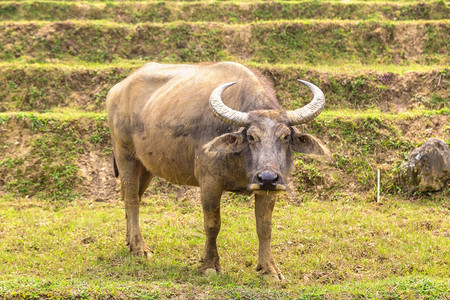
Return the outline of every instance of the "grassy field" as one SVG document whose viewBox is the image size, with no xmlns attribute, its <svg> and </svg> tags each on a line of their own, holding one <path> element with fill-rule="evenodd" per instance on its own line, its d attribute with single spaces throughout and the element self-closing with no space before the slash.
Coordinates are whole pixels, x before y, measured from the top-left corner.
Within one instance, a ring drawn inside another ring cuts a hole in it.
<svg viewBox="0 0 450 300">
<path fill-rule="evenodd" d="M 445 1 L 151 1 L 27 1 L 0 1 L 0 117 L 0 298 L 63 298 L 164 299 L 168 298 L 217 299 L 450 299 L 450 186 L 437 193 L 408 192 L 397 180 L 400 168 L 411 151 L 432 136 L 450 143 L 449 50 L 449 3 Z M 198 270 L 204 239 L 201 209 L 196 188 L 175 186 L 161 179 L 154 180 L 144 197 L 141 215 L 142 233 L 154 256 L 147 260 L 132 256 L 125 245 L 125 213 L 112 167 L 112 153 L 104 106 L 106 93 L 114 85 L 149 60 L 167 63 L 191 63 L 233 60 L 257 70 L 272 80 L 277 96 L 285 109 L 294 109 L 310 101 L 310 93 L 298 85 L 296 78 L 308 80 L 323 88 L 327 101 L 326 109 L 314 121 L 298 128 L 319 137 L 333 152 L 333 160 L 326 161 L 302 155 L 296 155 L 290 192 L 279 197 L 274 213 L 273 252 L 286 279 L 283 283 L 266 281 L 256 273 L 257 247 L 253 199 L 229 193 L 223 197 L 222 228 L 218 243 L 224 274 L 204 276 Z M 376 202 L 376 170 L 381 169 L 381 204 Z"/>
<path fill-rule="evenodd" d="M 223 223 L 219 247 L 224 269 L 224 275 L 203 276 L 197 270 L 203 245 L 202 215 L 197 200 L 187 199 L 181 201 L 170 195 L 166 197 L 153 196 L 144 200 L 142 226 L 145 238 L 154 255 L 149 261 L 131 256 L 123 242 L 125 227 L 123 205 L 116 201 L 103 203 L 82 200 L 62 204 L 5 197 L 2 202 L 0 259 L 2 263 L 0 290 L 3 296 L 32 297 L 106 297 L 125 298 L 130 297 L 245 298 L 355 298 L 407 298 L 444 299 L 449 292 L 448 271 L 449 206 L 444 199 L 405 201 L 389 198 L 381 205 L 371 202 L 340 199 L 336 201 L 310 200 L 296 205 L 280 200 L 274 215 L 275 234 L 273 243 L 274 253 L 287 277 L 286 283 L 267 282 L 255 275 L 257 240 L 254 230 L 253 202 L 248 198 L 229 196 L 223 206 Z"/>
</svg>

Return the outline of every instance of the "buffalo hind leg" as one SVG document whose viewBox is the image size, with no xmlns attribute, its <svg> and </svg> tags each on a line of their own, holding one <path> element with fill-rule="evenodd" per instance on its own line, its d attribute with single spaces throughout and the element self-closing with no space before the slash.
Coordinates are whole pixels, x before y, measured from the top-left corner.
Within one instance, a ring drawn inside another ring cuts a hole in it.
<svg viewBox="0 0 450 300">
<path fill-rule="evenodd" d="M 121 193 L 125 206 L 127 225 L 127 244 L 133 254 L 141 255 L 147 257 L 151 255 L 150 251 L 143 239 L 139 224 L 139 210 L 141 198 L 151 179 L 151 174 L 147 171 L 145 169 L 141 162 L 137 160 L 131 155 L 126 154 L 124 155 L 118 151 L 116 153 L 116 160 L 121 182 Z"/>
<path fill-rule="evenodd" d="M 204 264 L 199 268 L 203 273 L 208 274 L 219 272 L 221 271 L 221 269 L 217 247 L 217 237 L 219 233 L 221 225 L 220 206 L 220 202 L 222 191 L 222 189 L 217 189 L 205 188 L 201 187 L 201 197 L 204 219 L 204 228 L 206 236 L 205 246 L 201 261 Z"/>
<path fill-rule="evenodd" d="M 256 225 L 259 242 L 259 249 L 257 271 L 260 271 L 264 278 L 273 278 L 279 280 L 283 280 L 284 278 L 281 272 L 272 256 L 271 247 L 272 218 L 272 213 L 274 208 L 275 200 L 275 196 L 270 196 L 258 194 L 255 194 L 255 207 Z"/>
</svg>

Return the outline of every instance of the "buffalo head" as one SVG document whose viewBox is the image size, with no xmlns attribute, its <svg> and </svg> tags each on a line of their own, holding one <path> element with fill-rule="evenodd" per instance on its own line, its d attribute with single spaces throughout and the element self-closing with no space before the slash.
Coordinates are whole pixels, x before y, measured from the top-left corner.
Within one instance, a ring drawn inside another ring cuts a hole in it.
<svg viewBox="0 0 450 300">
<path fill-rule="evenodd" d="M 324 109 L 325 99 L 323 92 L 315 85 L 306 81 L 298 80 L 303 84 L 309 87 L 315 98 L 307 105 L 294 111 L 274 110 L 257 110 L 246 112 L 236 111 L 224 104 L 221 98 L 222 93 L 229 87 L 235 84 L 235 82 L 227 83 L 216 88 L 212 93 L 209 101 L 214 115 L 222 121 L 230 125 L 242 127 L 236 132 L 224 134 L 214 139 L 205 146 L 209 152 L 218 153 L 239 153 L 244 157 L 249 184 L 248 189 L 257 193 L 274 193 L 286 190 L 285 178 L 289 175 L 292 163 L 292 151 L 296 152 L 326 155 L 328 151 L 318 140 L 307 134 L 301 133 L 293 126 L 308 122 L 314 118 Z"/>
</svg>

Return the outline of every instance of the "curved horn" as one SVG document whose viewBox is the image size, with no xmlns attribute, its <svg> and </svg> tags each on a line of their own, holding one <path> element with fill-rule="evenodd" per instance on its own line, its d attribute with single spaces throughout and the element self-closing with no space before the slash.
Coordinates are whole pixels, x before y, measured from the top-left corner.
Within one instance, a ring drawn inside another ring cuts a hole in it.
<svg viewBox="0 0 450 300">
<path fill-rule="evenodd" d="M 287 112 L 289 119 L 289 125 L 293 126 L 308 122 L 315 118 L 323 109 L 325 105 L 325 97 L 322 91 L 318 87 L 311 83 L 303 80 L 297 80 L 301 83 L 307 86 L 313 93 L 314 97 L 312 101 L 304 107 L 291 111 Z"/>
<path fill-rule="evenodd" d="M 210 107 L 211 107 L 215 116 L 222 121 L 228 124 L 243 127 L 247 127 L 249 124 L 248 118 L 248 114 L 246 113 L 234 110 L 224 104 L 221 98 L 221 95 L 225 89 L 235 84 L 237 82 L 231 82 L 222 85 L 216 88 L 212 93 L 209 100 Z"/>
</svg>

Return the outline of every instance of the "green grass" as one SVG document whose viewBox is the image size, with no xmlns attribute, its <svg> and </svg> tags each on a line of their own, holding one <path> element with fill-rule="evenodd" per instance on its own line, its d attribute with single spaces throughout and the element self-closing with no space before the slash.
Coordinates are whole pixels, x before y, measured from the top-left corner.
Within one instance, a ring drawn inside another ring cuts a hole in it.
<svg viewBox="0 0 450 300">
<path fill-rule="evenodd" d="M 323 89 L 326 96 L 328 109 L 356 109 L 381 108 L 385 111 L 396 111 L 397 102 L 401 103 L 403 109 L 417 109 L 438 110 L 448 107 L 449 95 L 447 91 L 449 87 L 448 70 L 441 66 L 423 66 L 419 65 L 405 66 L 393 66 L 373 65 L 362 67 L 356 64 L 327 66 L 289 65 L 276 65 L 252 63 L 248 65 L 272 79 L 279 101 L 287 108 L 296 107 L 311 97 L 310 92 L 299 84 L 296 79 L 310 80 Z M 97 112 L 103 111 L 105 98 L 110 88 L 144 63 L 137 60 L 119 62 L 114 64 L 95 64 L 75 65 L 74 61 L 64 64 L 38 63 L 30 64 L 22 62 L 4 63 L 0 64 L 0 81 L 5 87 L 0 93 L 0 111 L 34 110 L 43 112 L 61 107 Z M 409 90 L 398 94 L 398 87 L 409 84 Z M 424 85 L 420 82 L 430 82 Z"/>
<path fill-rule="evenodd" d="M 40 129 L 44 130 L 50 121 L 61 122 L 74 122 L 82 120 L 92 120 L 102 122 L 106 122 L 106 112 L 91 112 L 70 109 L 56 108 L 52 111 L 43 113 L 33 112 L 12 111 L 0 113 L 0 125 L 11 119 L 22 120 L 26 122 L 29 120 L 36 130 Z M 366 119 L 380 119 L 388 121 L 392 121 L 411 120 L 423 116 L 427 117 L 437 115 L 449 116 L 450 112 L 448 108 L 441 110 L 412 110 L 407 112 L 397 113 L 390 113 L 382 112 L 378 109 L 356 110 L 347 109 L 331 110 L 326 109 L 314 120 L 327 121 L 333 121 L 337 119 L 351 120 Z M 300 125 L 304 127 L 309 125 Z"/>
<path fill-rule="evenodd" d="M 445 55 L 449 39 L 449 22 L 444 20 L 439 21 L 384 22 L 374 21 L 318 21 L 260 22 L 241 25 L 227 25 L 219 23 L 195 22 L 176 22 L 167 24 L 147 23 L 134 25 L 113 23 L 104 21 L 71 21 L 55 23 L 47 22 L 4 22 L 0 24 L 1 31 L 0 59 L 7 61 L 32 58 L 36 61 L 67 60 L 76 60 L 92 62 L 111 62 L 117 59 L 133 59 L 154 60 L 165 62 L 194 62 L 232 60 L 244 60 L 259 63 L 282 63 L 289 64 L 299 62 L 310 64 L 333 64 L 342 62 L 368 64 L 380 63 L 401 65 L 416 64 L 437 64 L 448 65 L 449 61 Z M 404 32 L 414 32 L 413 36 Z"/>
<path fill-rule="evenodd" d="M 0 126 L 2 130 L 0 167 L 2 176 L 1 185 L 3 191 L 28 197 L 35 197 L 40 199 L 63 200 L 73 199 L 83 194 L 81 187 L 83 183 L 80 173 L 79 157 L 92 151 L 103 152 L 101 145 L 104 145 L 109 138 L 109 131 L 105 123 L 106 116 L 92 113 L 83 113 L 84 120 L 79 114 L 68 114 L 67 112 L 50 114 L 19 113 L 8 113 L 0 115 Z"/>
<path fill-rule="evenodd" d="M 163 199 L 158 197 L 146 198 L 141 209 L 143 235 L 154 254 L 149 261 L 131 256 L 125 246 L 125 224 L 123 204 L 119 202 L 103 203 L 79 201 L 51 205 L 25 199 L 13 199 L 2 197 L 0 204 L 2 215 L 0 219 L 0 296 L 33 297 L 145 297 L 164 298 L 174 296 L 190 298 L 194 296 L 228 298 L 283 298 L 312 297 L 367 298 L 382 297 L 420 299 L 444 299 L 450 288 L 448 263 L 450 251 L 447 241 L 449 229 L 448 208 L 445 203 L 387 200 L 381 207 L 373 203 L 349 201 L 342 198 L 332 202 L 312 200 L 296 205 L 280 200 L 277 204 L 274 215 L 273 252 L 288 280 L 282 284 L 270 284 L 259 278 L 255 270 L 257 245 L 253 212 L 253 201 L 240 198 L 228 198 L 223 205 L 222 228 L 219 238 L 219 249 L 225 274 L 206 278 L 196 270 L 204 241 L 201 210 L 197 199 L 188 199 L 181 202 L 174 198 Z"/>
<path fill-rule="evenodd" d="M 130 23 L 151 22 L 170 22 L 177 20 L 215 22 L 238 23 L 244 23 L 261 20 L 329 19 L 395 20 L 446 19 L 450 11 L 447 3 L 443 1 L 421 2 L 410 3 L 406 2 L 371 2 L 349 1 L 345 3 L 329 1 L 288 1 L 266 2 L 261 1 L 243 2 L 211 2 L 207 3 L 199 1 L 185 2 L 108 2 L 86 2 L 24 1 L 20 2 L 12 1 L 6 1 L 0 4 L 0 20 L 42 20 L 99 19 Z"/>
<path fill-rule="evenodd" d="M 265 63 L 259 63 L 243 60 L 239 60 L 238 62 L 261 71 L 265 69 L 296 69 L 300 70 L 305 69 L 309 71 L 317 72 L 321 71 L 334 74 L 349 74 L 354 75 L 369 71 L 378 72 L 384 72 L 402 75 L 408 72 L 423 72 L 437 70 L 444 72 L 448 72 L 448 67 L 438 64 L 424 64 L 410 63 L 406 65 L 386 64 L 364 64 L 357 62 L 347 62 L 343 61 L 336 64 L 321 64 L 317 63 L 313 64 L 302 61 L 291 63 L 277 63 L 273 64 Z M 135 70 L 150 61 L 146 61 L 141 59 L 122 59 L 118 58 L 111 62 L 101 62 L 79 61 L 72 59 L 62 61 L 54 60 L 41 61 L 28 57 L 24 57 L 9 61 L 0 61 L 0 68 L 7 68 L 10 72 L 27 68 L 41 68 L 54 71 L 54 70 L 63 69 L 67 72 L 81 70 L 93 71 L 107 69 L 124 69 L 127 73 Z M 195 64 L 195 62 L 185 62 L 182 64 Z"/>
</svg>

